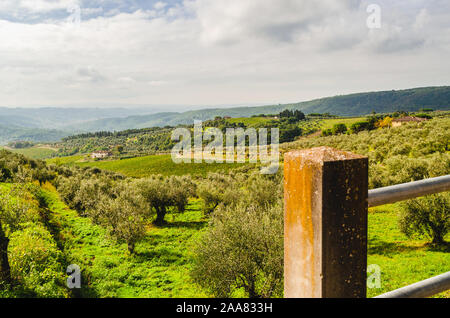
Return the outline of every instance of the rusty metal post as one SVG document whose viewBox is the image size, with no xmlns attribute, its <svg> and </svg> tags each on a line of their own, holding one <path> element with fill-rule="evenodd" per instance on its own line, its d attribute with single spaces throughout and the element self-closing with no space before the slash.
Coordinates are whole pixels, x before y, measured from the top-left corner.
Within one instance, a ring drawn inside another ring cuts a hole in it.
<svg viewBox="0 0 450 318">
<path fill-rule="evenodd" d="M 285 283 L 285 298 L 366 298 L 367 231 L 368 158 L 326 147 L 312 149 L 289 152 L 284 156 L 285 226 L 285 263 L 284 267 Z"/>
</svg>

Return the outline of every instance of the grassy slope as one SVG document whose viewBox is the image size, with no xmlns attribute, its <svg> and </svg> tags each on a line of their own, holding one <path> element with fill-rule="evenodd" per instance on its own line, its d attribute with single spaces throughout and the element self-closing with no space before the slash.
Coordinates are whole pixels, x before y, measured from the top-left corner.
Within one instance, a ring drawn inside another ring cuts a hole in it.
<svg viewBox="0 0 450 318">
<path fill-rule="evenodd" d="M 33 148 L 15 149 L 8 148 L 8 151 L 25 155 L 27 157 L 34 159 L 41 159 L 50 158 L 56 151 L 52 149 L 40 147 L 31 147 Z"/>
<path fill-rule="evenodd" d="M 160 228 L 149 225 L 147 235 L 136 247 L 136 255 L 129 255 L 126 245 L 118 243 L 107 235 L 106 230 L 99 226 L 93 225 L 89 219 L 80 217 L 75 211 L 71 210 L 61 201 L 53 188 L 47 184 L 44 189 L 45 199 L 49 209 L 49 226 L 59 247 L 63 250 L 65 259 L 68 264 L 76 264 L 81 267 L 83 275 L 82 289 L 73 295 L 80 297 L 205 297 L 210 296 L 191 280 L 189 273 L 192 263 L 192 250 L 207 225 L 201 211 L 201 201 L 192 199 L 184 214 L 167 216 L 168 225 Z M 423 238 L 408 239 L 397 228 L 397 213 L 401 206 L 397 204 L 370 209 L 369 215 L 369 229 L 368 264 L 378 264 L 382 271 L 382 289 L 368 289 L 369 297 L 411 284 L 448 271 L 450 262 L 450 247 L 442 248 L 432 248 L 426 244 L 427 240 Z M 449 291 L 436 297 L 450 297 Z M 0 184 L 0 188 L 8 185 Z M 449 234 L 446 241 L 450 240 Z"/>
<path fill-rule="evenodd" d="M 196 164 L 187 164 L 183 163 L 179 164 L 174 163 L 170 155 L 155 155 L 121 160 L 105 161 L 79 162 L 84 156 L 77 156 L 51 159 L 47 162 L 51 163 L 62 164 L 76 164 L 80 166 L 96 167 L 102 169 L 117 172 L 132 177 L 145 177 L 153 174 L 172 175 L 184 175 L 188 174 L 193 175 L 200 175 L 204 176 L 209 172 L 213 172 L 226 171 L 243 166 L 245 164 L 219 164 L 215 163 L 211 164 L 206 163 Z"/>
<path fill-rule="evenodd" d="M 255 125 L 262 124 L 264 124 L 273 120 L 273 118 L 261 117 L 252 117 L 248 118 L 235 118 L 227 119 L 226 122 L 229 123 L 233 124 L 234 123 L 239 124 L 237 123 L 242 123 L 247 127 L 251 127 Z"/>
<path fill-rule="evenodd" d="M 427 245 L 427 240 L 424 238 L 409 239 L 399 231 L 397 224 L 397 213 L 400 208 L 400 204 L 394 204 L 371 209 L 369 213 L 369 225 L 368 264 L 376 264 L 380 266 L 382 272 L 381 277 L 382 285 L 382 289 L 368 289 L 368 296 L 371 297 L 399 288 L 412 284 L 417 282 L 449 271 L 450 257 L 450 245 L 442 248 L 434 248 Z M 437 296 L 438 297 L 450 297 L 450 290 Z M 447 235 L 447 241 L 450 241 L 450 235 Z"/>
<path fill-rule="evenodd" d="M 46 200 L 52 212 L 51 217 L 51 224 L 60 231 L 58 239 L 64 247 L 64 251 L 69 262 L 79 265 L 83 274 L 82 290 L 77 295 L 83 297 L 148 297 L 152 298 L 165 297 L 208 297 L 205 293 L 198 288 L 190 278 L 189 271 L 192 262 L 190 252 L 196 239 L 206 225 L 202 217 L 199 201 L 191 201 L 185 214 L 174 216 L 168 215 L 168 226 L 157 228 L 149 225 L 147 236 L 136 246 L 136 255 L 129 256 L 126 245 L 118 243 L 107 235 L 106 230 L 99 226 L 93 225 L 89 219 L 80 217 L 75 211 L 69 209 L 59 199 L 57 193 L 52 190 L 46 189 Z"/>
<path fill-rule="evenodd" d="M 68 260 L 79 265 L 88 279 L 88 286 L 84 285 L 80 296 L 89 297 L 207 297 L 208 295 L 192 282 L 189 276 L 192 260 L 190 252 L 206 226 L 200 210 L 200 202 L 196 200 L 191 201 L 185 214 L 168 216 L 169 225 L 160 229 L 149 225 L 148 233 L 144 240 L 137 245 L 135 257 L 129 255 L 125 244 L 119 244 L 109 237 L 104 229 L 91 223 L 88 219 L 79 217 L 76 212 L 69 209 L 61 202 L 55 192 L 47 191 L 47 200 L 53 216 L 52 222 L 62 229 L 59 238 L 63 240 Z M 382 289 L 368 289 L 368 296 L 372 297 L 391 290 L 405 286 L 447 271 L 450 260 L 449 249 L 433 249 L 427 246 L 424 239 L 410 240 L 400 233 L 396 225 L 398 205 L 394 205 L 372 209 L 369 215 L 369 251 L 368 264 L 378 264 L 382 271 Z M 450 291 L 439 296 L 439 297 L 450 297 Z"/>
<path fill-rule="evenodd" d="M 349 127 L 354 123 L 365 120 L 365 117 L 356 117 L 354 118 L 343 118 L 331 119 L 321 120 L 319 121 L 320 129 L 331 129 L 336 124 L 342 124 L 340 123 L 346 124 L 347 128 L 351 128 Z"/>
</svg>

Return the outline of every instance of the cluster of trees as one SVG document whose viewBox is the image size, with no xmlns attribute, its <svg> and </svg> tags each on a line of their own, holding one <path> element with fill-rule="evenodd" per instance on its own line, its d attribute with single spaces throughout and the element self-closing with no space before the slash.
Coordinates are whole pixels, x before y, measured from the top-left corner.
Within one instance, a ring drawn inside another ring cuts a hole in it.
<svg viewBox="0 0 450 318">
<path fill-rule="evenodd" d="M 322 136 L 329 136 L 343 134 L 347 133 L 347 129 L 348 130 L 346 125 L 342 123 L 337 123 L 339 124 L 335 124 L 331 129 L 326 129 L 322 130 Z"/>
<path fill-rule="evenodd" d="M 296 121 L 301 121 L 306 119 L 306 117 L 304 113 L 302 111 L 298 110 L 285 110 L 279 113 L 279 115 L 280 118 L 292 118 Z"/>
<path fill-rule="evenodd" d="M 166 127 L 162 128 L 157 127 L 153 128 L 136 129 L 114 132 L 103 131 L 94 133 L 86 133 L 67 137 L 62 139 L 62 142 L 55 144 L 59 149 L 55 156 L 68 156 L 81 153 L 82 154 L 90 153 L 96 151 L 117 150 L 117 146 L 122 147 L 120 152 L 116 152 L 117 155 L 126 154 L 130 155 L 150 154 L 162 151 L 169 151 L 176 144 L 171 141 L 171 135 L 172 127 Z"/>
<path fill-rule="evenodd" d="M 280 143 L 289 142 L 294 141 L 298 137 L 303 135 L 303 130 L 299 126 L 299 122 L 306 119 L 305 115 L 301 111 L 295 110 L 296 111 L 285 110 L 279 114 L 280 118 L 279 120 L 267 120 L 246 125 L 244 122 L 230 122 L 223 118 L 219 117 L 214 120 L 205 122 L 203 126 L 219 128 L 225 135 L 227 128 L 241 128 L 245 129 L 252 128 L 258 129 L 263 128 L 268 128 L 268 137 L 270 140 L 270 134 L 271 128 L 279 128 Z M 272 118 L 277 115 L 271 115 Z"/>
<path fill-rule="evenodd" d="M 204 288 L 217 297 L 228 297 L 233 296 L 236 290 L 242 290 L 246 296 L 253 298 L 282 296 L 283 284 L 283 230 L 282 175 L 265 176 L 255 173 L 253 174 L 234 174 L 226 175 L 211 174 L 199 187 L 199 195 L 205 202 L 204 211 L 210 215 L 210 225 L 196 248 L 194 266 L 192 273 L 193 278 Z"/>
<path fill-rule="evenodd" d="M 49 169 L 44 161 L 31 159 L 19 154 L 12 153 L 5 150 L 0 150 L 0 182 L 17 183 L 23 183 L 37 181 L 42 184 L 47 181 L 53 180 L 57 173 L 51 169 Z"/>
<path fill-rule="evenodd" d="M 15 149 L 19 149 L 30 148 L 34 146 L 34 143 L 29 141 L 16 141 L 8 143 L 8 147 L 15 148 Z"/>
<path fill-rule="evenodd" d="M 119 145 L 122 151 L 116 153 L 117 155 L 132 156 L 170 151 L 175 144 L 171 139 L 171 133 L 174 127 L 167 126 L 163 128 L 158 127 L 141 129 L 133 129 L 116 132 L 103 131 L 92 133 L 85 133 L 63 138 L 61 142 L 54 145 L 59 149 L 55 156 L 68 156 L 78 154 L 84 154 L 96 151 L 101 151 L 114 150 Z M 298 110 L 284 110 L 279 115 L 280 119 L 267 122 L 262 122 L 255 125 L 247 125 L 243 122 L 230 122 L 226 119 L 221 117 L 217 117 L 213 120 L 206 121 L 203 126 L 210 127 L 215 127 L 221 129 L 224 134 L 227 128 L 270 128 L 280 128 L 280 142 L 289 142 L 302 135 L 303 131 L 298 125 L 299 122 L 306 120 L 305 114 Z M 179 127 L 193 128 L 193 125 L 180 125 Z"/>
<path fill-rule="evenodd" d="M 78 174 L 67 177 L 59 177 L 56 183 L 58 191 L 63 199 L 71 208 L 76 210 L 83 216 L 90 217 L 94 223 L 103 226 L 108 229 L 111 235 L 121 242 L 126 242 L 130 253 L 134 252 L 135 245 L 145 234 L 145 226 L 152 220 L 157 225 L 164 225 L 166 213 L 182 213 L 188 203 L 188 199 L 195 195 L 195 185 L 189 176 L 178 177 L 174 176 L 170 177 L 155 176 L 148 178 L 134 180 L 115 177 L 102 174 L 95 174 L 88 177 Z"/>
</svg>

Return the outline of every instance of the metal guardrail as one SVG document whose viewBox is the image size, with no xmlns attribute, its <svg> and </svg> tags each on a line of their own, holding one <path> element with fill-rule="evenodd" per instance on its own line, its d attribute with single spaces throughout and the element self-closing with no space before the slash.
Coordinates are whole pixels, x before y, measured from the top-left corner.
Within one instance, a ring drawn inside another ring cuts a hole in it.
<svg viewBox="0 0 450 318">
<path fill-rule="evenodd" d="M 374 298 L 424 298 L 432 296 L 450 289 L 450 272 L 431 278 L 425 280 L 402 288 L 380 295 Z"/>
<path fill-rule="evenodd" d="M 433 194 L 450 191 L 450 175 L 434 178 L 408 183 L 370 190 L 368 194 L 368 203 L 369 207 L 373 207 L 397 202 Z M 401 288 L 375 297 L 376 298 L 423 298 L 432 296 L 450 289 L 450 272 Z"/>
<path fill-rule="evenodd" d="M 373 207 L 397 202 L 437 193 L 448 191 L 450 191 L 450 175 L 408 183 L 371 190 L 368 192 L 368 201 L 369 207 Z"/>
</svg>

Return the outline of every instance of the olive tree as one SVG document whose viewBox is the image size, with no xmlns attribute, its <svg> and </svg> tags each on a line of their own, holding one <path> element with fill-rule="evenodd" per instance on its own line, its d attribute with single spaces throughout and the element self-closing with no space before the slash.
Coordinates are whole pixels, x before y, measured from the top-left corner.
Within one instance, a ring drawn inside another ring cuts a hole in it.
<svg viewBox="0 0 450 318">
<path fill-rule="evenodd" d="M 132 184 L 125 184 L 127 185 L 122 185 L 120 193 L 115 199 L 107 195 L 102 195 L 99 203 L 97 207 L 97 218 L 98 222 L 108 228 L 111 235 L 119 241 L 126 242 L 130 253 L 134 253 L 135 248 L 135 244 L 145 236 L 146 231 L 145 227 L 148 214 L 148 209 L 143 198 Z"/>
<path fill-rule="evenodd" d="M 98 204 L 103 197 L 115 198 L 116 196 L 114 192 L 116 186 L 113 185 L 111 181 L 106 178 L 92 178 L 85 180 L 81 181 L 73 199 L 73 205 L 76 206 L 78 210 L 81 215 L 89 216 L 93 221 L 94 223 L 99 224 L 100 222 L 101 213 L 99 213 Z"/>
<path fill-rule="evenodd" d="M 81 202 L 75 199 L 78 191 L 79 191 L 82 179 L 78 176 L 72 176 L 70 177 L 58 177 L 57 182 L 57 189 L 61 197 L 66 204 L 72 209 L 79 211 L 82 209 Z"/>
<path fill-rule="evenodd" d="M 208 215 L 215 211 L 219 205 L 228 205 L 232 204 L 237 200 L 242 197 L 239 193 L 239 182 L 237 182 L 236 178 L 232 178 L 231 176 L 223 175 L 215 173 L 210 173 L 205 180 L 204 180 L 198 185 L 197 192 L 198 196 L 203 200 L 203 212 Z"/>
<path fill-rule="evenodd" d="M 203 287 L 218 297 L 231 297 L 235 289 L 243 289 L 249 298 L 282 296 L 283 268 L 283 207 L 279 204 L 268 206 L 239 204 L 220 208 L 212 214 L 211 226 L 200 241 L 195 251 L 195 263 L 192 273 L 193 278 Z"/>
<path fill-rule="evenodd" d="M 146 179 L 142 179 L 135 182 L 135 186 L 139 189 L 141 194 L 144 199 L 148 204 L 151 212 L 156 212 L 156 218 L 154 224 L 161 225 L 165 223 L 164 219 L 167 212 L 167 210 L 172 203 L 172 198 L 170 194 L 170 188 L 169 184 L 166 179 L 162 178 L 148 178 Z"/>
<path fill-rule="evenodd" d="M 165 178 L 160 176 L 149 178 L 141 179 L 134 182 L 134 186 L 138 189 L 143 198 L 149 206 L 152 213 L 156 213 L 156 218 L 154 222 L 157 225 L 161 225 L 165 224 L 165 216 L 168 212 L 172 212 L 176 211 L 181 213 L 184 212 L 186 206 L 189 198 L 195 194 L 195 186 L 189 177 L 171 177 Z"/>
<path fill-rule="evenodd" d="M 196 195 L 196 186 L 192 180 L 189 176 L 184 176 L 180 177 L 174 176 L 168 179 L 169 195 L 171 197 L 173 206 L 175 207 L 179 213 L 183 213 L 188 203 L 188 199 Z"/>
<path fill-rule="evenodd" d="M 400 216 L 399 223 L 401 231 L 410 238 L 415 234 L 424 235 L 428 236 L 432 240 L 432 244 L 441 245 L 445 244 L 445 236 L 450 230 L 450 193 L 444 193 L 425 197 L 413 200 L 407 201 L 403 204 L 403 210 Z"/>
</svg>

